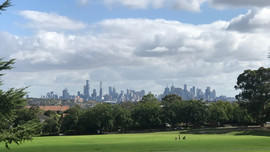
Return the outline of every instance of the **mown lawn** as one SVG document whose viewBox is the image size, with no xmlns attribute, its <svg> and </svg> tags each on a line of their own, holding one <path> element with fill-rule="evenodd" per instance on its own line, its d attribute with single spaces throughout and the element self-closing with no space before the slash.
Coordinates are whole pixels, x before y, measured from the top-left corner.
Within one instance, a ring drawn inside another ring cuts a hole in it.
<svg viewBox="0 0 270 152">
<path fill-rule="evenodd" d="M 219 132 L 217 131 L 209 133 L 204 131 L 199 132 L 181 132 L 181 137 L 186 136 L 187 140 L 175 140 L 175 137 L 178 137 L 180 131 L 176 131 L 172 132 L 143 133 L 133 134 L 116 134 L 100 135 L 78 136 L 68 136 L 46 137 L 40 137 L 36 138 L 31 142 L 26 142 L 21 145 L 11 145 L 11 150 L 5 150 L 1 144 L 0 152 L 4 151 L 7 152 L 167 152 L 216 152 L 270 152 L 270 137 L 268 133 L 258 132 L 254 131 L 249 134 L 249 133 L 237 131 L 231 132 Z"/>
</svg>

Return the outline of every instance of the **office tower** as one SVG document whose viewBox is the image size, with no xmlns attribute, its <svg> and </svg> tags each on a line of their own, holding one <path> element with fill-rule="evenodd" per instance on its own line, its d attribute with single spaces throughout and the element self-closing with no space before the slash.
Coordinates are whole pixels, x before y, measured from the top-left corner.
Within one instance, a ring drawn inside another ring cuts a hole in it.
<svg viewBox="0 0 270 152">
<path fill-rule="evenodd" d="M 97 92 L 96 89 L 93 89 L 92 98 L 92 100 L 96 100 L 97 96 Z"/>
<path fill-rule="evenodd" d="M 188 93 L 187 86 L 188 85 L 184 84 L 184 88 L 182 96 L 183 99 L 186 100 L 188 99 Z"/>
<path fill-rule="evenodd" d="M 184 84 L 184 91 L 187 91 L 187 84 Z"/>
<path fill-rule="evenodd" d="M 84 101 L 86 101 L 90 100 L 90 93 L 89 92 L 90 88 L 89 84 L 89 80 L 86 80 L 86 85 L 85 85 L 83 90 L 83 94 L 84 98 L 83 96 Z"/>
<path fill-rule="evenodd" d="M 102 87 L 103 83 L 104 82 L 100 81 L 100 87 L 99 96 L 101 102 L 102 100 L 103 94 L 102 90 L 103 92 Z"/>
<path fill-rule="evenodd" d="M 171 88 L 171 92 L 170 93 L 172 94 L 176 94 L 174 85 L 172 85 Z"/>
<path fill-rule="evenodd" d="M 112 96 L 112 88 L 113 87 L 109 86 L 109 95 Z"/>
<path fill-rule="evenodd" d="M 63 100 L 68 100 L 69 99 L 69 95 L 68 90 L 66 87 L 63 91 Z"/>
<path fill-rule="evenodd" d="M 210 101 L 211 99 L 211 91 L 210 87 L 207 87 L 205 91 L 205 100 L 206 100 Z"/>
<path fill-rule="evenodd" d="M 216 100 L 216 91 L 214 89 L 212 92 L 212 100 Z"/>
<path fill-rule="evenodd" d="M 170 94 L 170 90 L 167 86 L 164 91 L 164 95 L 166 96 L 166 95 Z"/>
</svg>

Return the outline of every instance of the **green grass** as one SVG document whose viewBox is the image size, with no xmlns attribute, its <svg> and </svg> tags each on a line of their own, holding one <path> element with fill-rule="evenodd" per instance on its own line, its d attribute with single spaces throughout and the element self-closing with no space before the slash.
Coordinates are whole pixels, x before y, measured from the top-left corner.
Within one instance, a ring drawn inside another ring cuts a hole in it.
<svg viewBox="0 0 270 152">
<path fill-rule="evenodd" d="M 186 140 L 175 141 L 175 137 L 178 137 L 180 131 L 168 132 L 147 133 L 133 134 L 115 134 L 101 135 L 79 136 L 68 136 L 46 137 L 40 137 L 36 138 L 31 142 L 26 142 L 21 145 L 11 145 L 11 150 L 5 150 L 1 144 L 0 151 L 15 152 L 270 152 L 270 139 L 269 132 L 262 133 L 261 131 L 253 131 L 247 134 L 247 131 L 237 131 L 233 130 L 229 132 L 223 132 L 219 130 L 209 130 L 200 130 L 186 131 L 181 132 L 181 136 L 187 136 Z"/>
</svg>

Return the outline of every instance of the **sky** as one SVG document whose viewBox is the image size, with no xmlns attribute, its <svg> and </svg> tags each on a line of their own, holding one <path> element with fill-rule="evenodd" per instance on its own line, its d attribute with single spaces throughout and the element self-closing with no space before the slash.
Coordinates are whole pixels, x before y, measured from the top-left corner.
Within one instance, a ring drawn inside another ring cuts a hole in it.
<svg viewBox="0 0 270 152">
<path fill-rule="evenodd" d="M 235 96 L 240 91 L 234 89 L 237 80 L 237 76 L 247 69 L 255 70 L 261 67 L 269 67 L 268 55 L 270 47 L 270 0 L 264 0 L 135 0 L 34 0 L 12 0 L 12 6 L 0 14 L 0 56 L 3 60 L 16 59 L 13 70 L 4 71 L 5 75 L 1 78 L 4 84 L 0 88 L 3 89 L 28 87 L 27 91 L 30 97 L 39 97 L 51 91 L 61 95 L 64 88 L 68 89 L 70 94 L 76 95 L 78 90 L 82 92 L 86 80 L 90 80 L 90 90 L 99 88 L 99 82 L 103 80 L 103 89 L 105 94 L 109 86 L 115 87 L 117 91 L 129 89 L 150 91 L 154 94 L 161 94 L 166 86 L 183 87 L 186 83 L 189 88 L 193 86 L 204 89 L 208 86 L 216 90 L 217 95 Z M 5 0 L 0 0 L 1 4 Z"/>
</svg>

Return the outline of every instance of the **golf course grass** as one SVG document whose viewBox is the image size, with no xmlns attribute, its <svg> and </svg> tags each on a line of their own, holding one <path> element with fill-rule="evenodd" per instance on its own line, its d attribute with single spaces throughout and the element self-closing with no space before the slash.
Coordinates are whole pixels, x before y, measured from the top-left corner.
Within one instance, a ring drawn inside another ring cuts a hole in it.
<svg viewBox="0 0 270 152">
<path fill-rule="evenodd" d="M 26 142 L 18 146 L 14 144 L 10 146 L 11 150 L 5 150 L 2 143 L 1 146 L 0 151 L 17 152 L 270 152 L 270 137 L 268 131 L 257 131 L 211 130 L 206 130 L 201 129 L 197 130 L 188 130 L 182 131 L 160 132 L 150 133 L 118 134 L 95 135 L 79 136 L 67 136 L 45 137 L 37 137 L 31 142 Z M 179 133 L 182 137 L 186 136 L 186 140 L 178 140 Z M 177 140 L 174 140 L 176 136 Z"/>
</svg>

